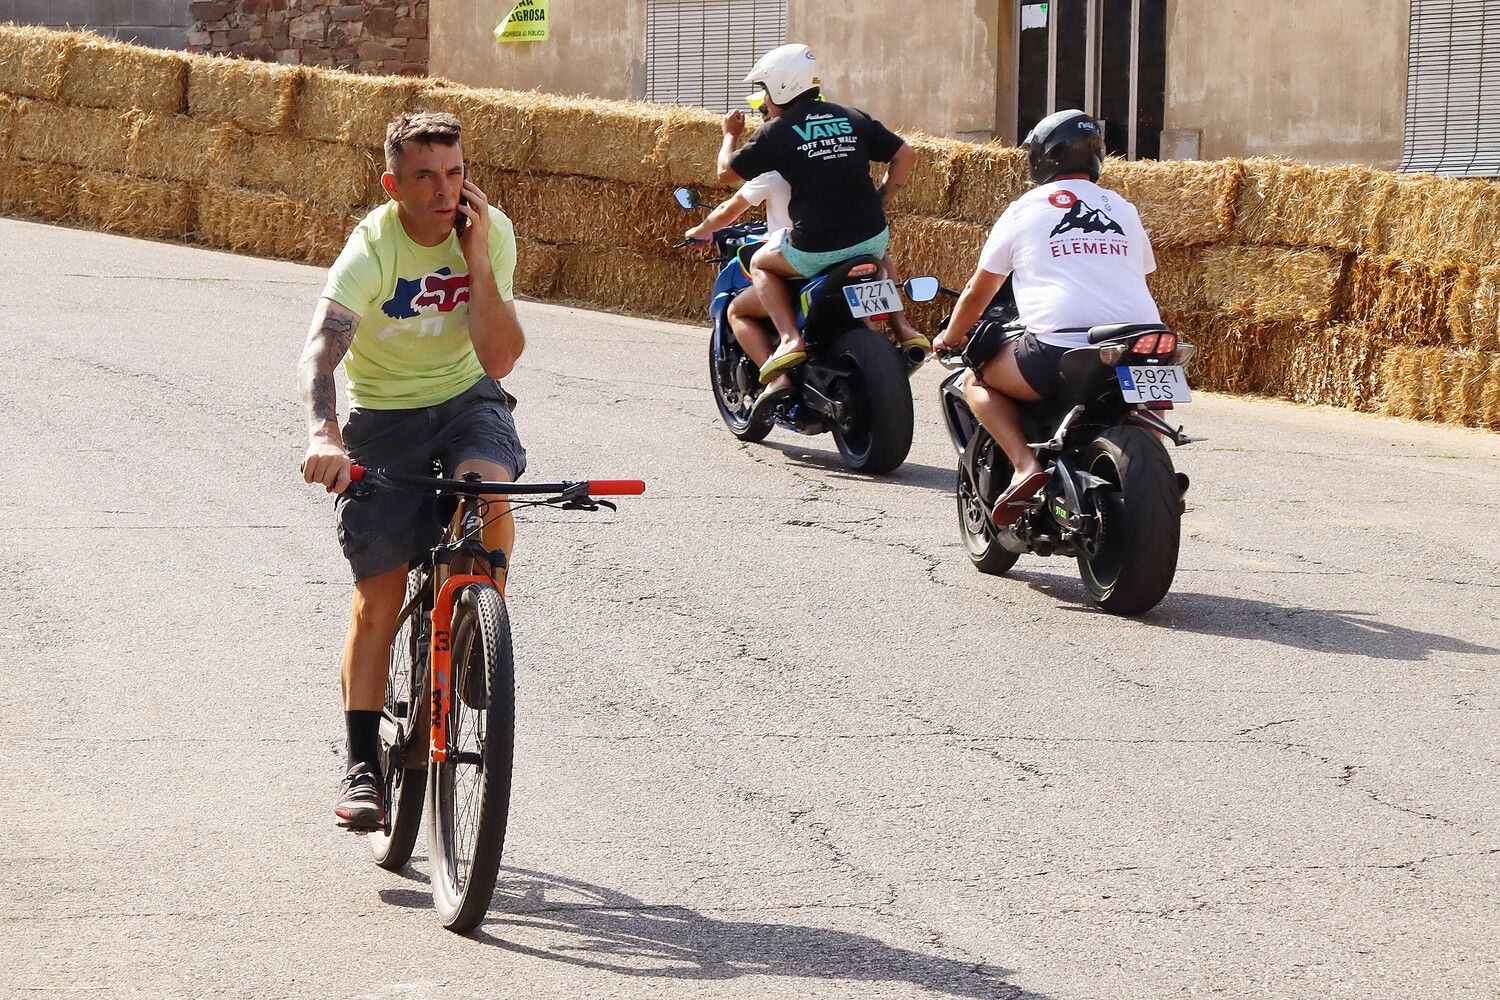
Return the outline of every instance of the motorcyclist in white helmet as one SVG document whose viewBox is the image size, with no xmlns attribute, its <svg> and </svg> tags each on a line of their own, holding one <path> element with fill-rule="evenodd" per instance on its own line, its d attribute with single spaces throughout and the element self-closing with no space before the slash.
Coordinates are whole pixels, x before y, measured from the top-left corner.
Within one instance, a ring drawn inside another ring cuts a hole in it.
<svg viewBox="0 0 1500 1000">
<path fill-rule="evenodd" d="M 807 359 L 786 280 L 811 276 L 855 256 L 884 257 L 890 238 L 883 205 L 909 181 L 917 155 L 899 136 L 862 111 L 821 100 L 818 62 L 806 45 L 790 44 L 776 48 L 761 58 L 744 80 L 755 88 L 766 122 L 743 148 L 734 150 L 743 119 L 726 118 L 725 139 L 717 159 L 719 181 L 737 185 L 771 171 L 779 172 L 791 186 L 791 229 L 759 250 L 751 260 L 751 278 L 762 306 L 776 328 L 781 344 L 761 367 L 761 379 L 768 387 L 757 402 L 757 409 L 771 405 L 794 388 L 786 373 Z M 870 177 L 870 161 L 889 163 L 884 183 L 877 189 Z M 902 330 L 904 335 L 926 341 L 914 330 Z"/>
</svg>

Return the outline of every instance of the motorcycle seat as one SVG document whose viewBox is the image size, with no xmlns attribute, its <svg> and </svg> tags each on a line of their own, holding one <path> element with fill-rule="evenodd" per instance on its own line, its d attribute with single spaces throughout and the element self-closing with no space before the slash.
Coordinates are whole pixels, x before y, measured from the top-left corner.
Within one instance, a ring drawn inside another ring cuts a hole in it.
<svg viewBox="0 0 1500 1000">
<path fill-rule="evenodd" d="M 1088 339 L 1090 344 L 1097 344 L 1126 339 L 1148 333 L 1170 332 L 1170 328 L 1161 324 L 1133 324 L 1125 323 L 1096 326 L 1088 329 Z"/>
</svg>

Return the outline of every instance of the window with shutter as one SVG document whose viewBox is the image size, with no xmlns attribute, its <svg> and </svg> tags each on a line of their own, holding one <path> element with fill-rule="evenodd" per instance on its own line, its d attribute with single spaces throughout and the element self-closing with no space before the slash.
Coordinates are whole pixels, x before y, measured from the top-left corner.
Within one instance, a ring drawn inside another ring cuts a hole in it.
<svg viewBox="0 0 1500 1000">
<path fill-rule="evenodd" d="M 742 80 L 762 54 L 786 42 L 786 0 L 647 0 L 647 101 L 699 106 L 722 112 L 742 106 L 748 90 Z"/>
<path fill-rule="evenodd" d="M 1402 168 L 1406 172 L 1428 171 L 1448 176 L 1471 177 L 1500 176 L 1500 5 L 1491 0 L 1412 0 L 1405 133 Z"/>
</svg>

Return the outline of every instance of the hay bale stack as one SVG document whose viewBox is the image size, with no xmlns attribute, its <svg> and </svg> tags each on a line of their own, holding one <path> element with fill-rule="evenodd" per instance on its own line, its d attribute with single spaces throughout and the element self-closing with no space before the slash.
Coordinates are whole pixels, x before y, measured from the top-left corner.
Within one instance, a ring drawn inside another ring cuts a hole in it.
<svg viewBox="0 0 1500 1000">
<path fill-rule="evenodd" d="M 709 112 L 691 108 L 672 108 L 665 111 L 656 135 L 656 142 L 650 160 L 660 168 L 657 183 L 673 186 L 685 186 L 697 189 L 718 188 L 716 162 L 723 135 L 720 117 Z"/>
<path fill-rule="evenodd" d="M 1381 332 L 1388 341 L 1413 344 L 1422 343 L 1435 344 L 1453 342 L 1451 316 L 1460 281 L 1475 272 L 1474 268 L 1456 265 L 1426 265 L 1389 257 L 1358 255 L 1351 260 L 1347 286 L 1348 314 L 1352 321 Z"/>
<path fill-rule="evenodd" d="M 1184 248 L 1180 249 L 1166 249 L 1155 254 L 1157 269 L 1145 279 L 1152 295 L 1163 313 L 1200 313 L 1210 311 L 1203 248 Z"/>
<path fill-rule="evenodd" d="M 463 128 L 462 142 L 467 161 L 496 169 L 517 170 L 526 169 L 532 158 L 536 140 L 537 116 L 562 99 L 544 99 L 543 95 L 476 89 L 441 82 L 426 86 L 412 96 L 410 110 L 444 111 L 457 115 Z M 384 144 L 384 126 L 373 145 Z M 587 136 L 580 136 L 581 141 L 588 142 Z"/>
<path fill-rule="evenodd" d="M 1010 203 L 1031 187 L 1029 170 L 1024 150 L 992 143 L 982 144 L 954 142 L 949 162 L 948 214 L 959 219 L 988 226 L 996 221 Z"/>
<path fill-rule="evenodd" d="M 1322 247 L 1345 252 L 1361 252 L 1372 248 L 1371 223 L 1389 196 L 1396 175 L 1363 167 L 1351 166 L 1329 167 L 1295 163 L 1280 160 L 1252 159 L 1241 162 L 1243 177 L 1237 203 L 1235 238 L 1242 242 L 1305 247 Z"/>
<path fill-rule="evenodd" d="M 306 73 L 294 105 L 291 124 L 294 130 L 305 138 L 326 142 L 345 143 L 360 147 L 380 147 L 384 141 L 387 125 L 403 112 L 411 109 L 428 87 L 424 81 L 407 77 L 372 76 L 336 70 L 319 70 Z"/>
<path fill-rule="evenodd" d="M 87 36 L 4 23 L 0 27 L 0 91 L 15 96 L 55 99 L 62 85 L 66 55 L 70 49 L 81 44 Z"/>
<path fill-rule="evenodd" d="M 249 132 L 262 134 L 278 132 L 289 126 L 301 82 L 311 71 L 299 66 L 287 66 L 243 59 L 189 55 L 188 108 L 193 119 L 206 124 L 231 124 Z"/>
<path fill-rule="evenodd" d="M 126 118 L 130 133 L 127 165 L 130 173 L 144 178 L 201 183 L 223 183 L 238 171 L 237 158 L 247 137 L 246 133 L 230 125 L 201 124 L 184 115 L 134 115 Z"/>
<path fill-rule="evenodd" d="M 131 113 L 112 109 L 77 108 L 48 101 L 26 100 L 19 103 L 15 131 L 17 139 L 15 153 L 18 158 L 40 162 L 114 171 L 126 171 L 133 124 Z"/>
<path fill-rule="evenodd" d="M 702 320 L 706 314 L 711 275 L 696 259 L 684 255 L 673 257 L 629 251 L 601 251 L 585 246 L 572 246 L 563 249 L 562 266 L 553 294 L 560 299 L 611 311 L 664 318 Z"/>
<path fill-rule="evenodd" d="M 546 299 L 551 297 L 558 281 L 562 260 L 562 249 L 554 245 L 517 237 L 517 259 L 514 280 L 514 290 L 516 294 L 535 299 Z"/>
<path fill-rule="evenodd" d="M 90 107 L 139 110 L 156 113 L 175 114 L 187 111 L 188 62 L 180 53 L 111 42 L 89 37 L 67 51 L 58 99 L 69 104 Z"/>
<path fill-rule="evenodd" d="M 1106 164 L 1101 181 L 1102 186 L 1118 192 L 1137 208 L 1154 247 L 1167 248 L 1215 243 L 1228 239 L 1234 228 L 1236 205 L 1242 179 L 1242 171 L 1236 161 L 1193 162 L 1111 161 Z"/>
<path fill-rule="evenodd" d="M 987 234 L 987 228 L 972 223 L 912 216 L 898 216 L 891 220 L 890 253 L 901 276 L 929 274 L 937 276 L 946 287 L 961 289 L 975 270 L 980 252 Z"/>
<path fill-rule="evenodd" d="M 20 101 L 0 92 L 0 162 L 4 162 L 11 154 L 11 150 Z"/>
<path fill-rule="evenodd" d="M 53 222 L 69 221 L 73 217 L 77 197 L 79 172 L 70 166 L 22 160 L 12 162 L 0 190 L 0 211 L 7 215 Z"/>
<path fill-rule="evenodd" d="M 1330 251 L 1273 247 L 1211 246 L 1202 251 L 1203 299 L 1209 308 L 1261 323 L 1288 322 L 1322 325 L 1330 320 L 1335 306 L 1335 295 L 1343 267 L 1343 256 Z"/>
<path fill-rule="evenodd" d="M 93 228 L 140 238 L 185 240 L 191 235 L 194 225 L 194 190 L 187 184 L 143 179 L 126 174 L 89 170 L 81 178 L 78 186 L 76 211 L 79 221 Z"/>
<path fill-rule="evenodd" d="M 534 139 L 527 167 L 536 172 L 571 174 L 650 185 L 659 183 L 662 160 L 658 156 L 658 133 L 668 116 L 661 106 L 615 101 L 607 101 L 527 93 L 506 95 L 516 101 L 524 120 L 530 124 Z"/>
<path fill-rule="evenodd" d="M 908 186 L 891 201 L 891 208 L 902 213 L 921 216 L 944 217 L 949 214 L 951 197 L 955 181 L 957 156 L 962 144 L 922 134 L 902 136 L 916 154 L 917 160 Z M 875 163 L 872 167 L 872 179 L 878 184 L 887 170 L 887 164 Z"/>
<path fill-rule="evenodd" d="M 341 249 L 358 218 L 345 208 L 319 206 L 303 201 L 255 191 L 214 185 L 196 188 L 197 237 L 212 246 L 264 256 L 295 260 L 320 265 L 331 263 Z"/>
<path fill-rule="evenodd" d="M 292 136 L 245 136 L 236 146 L 233 156 L 222 159 L 224 169 L 219 178 L 221 184 L 270 192 L 294 198 L 304 198 L 327 205 L 358 205 L 364 201 L 372 165 L 370 156 L 362 150 L 347 145 L 304 139 Z"/>
</svg>

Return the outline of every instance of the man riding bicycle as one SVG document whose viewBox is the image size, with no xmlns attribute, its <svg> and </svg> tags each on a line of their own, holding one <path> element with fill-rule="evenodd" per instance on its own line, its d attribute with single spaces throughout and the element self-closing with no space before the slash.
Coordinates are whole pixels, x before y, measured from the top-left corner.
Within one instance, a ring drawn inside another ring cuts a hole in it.
<svg viewBox="0 0 1500 1000">
<path fill-rule="evenodd" d="M 756 403 L 756 410 L 769 408 L 794 389 L 786 372 L 806 360 L 805 344 L 798 328 L 786 279 L 811 277 L 843 261 L 864 255 L 884 258 L 890 237 L 883 205 L 908 182 L 917 155 L 900 137 L 864 112 L 821 100 L 818 62 L 807 45 L 791 44 L 774 49 L 759 60 L 744 82 L 755 86 L 766 122 L 737 153 L 733 144 L 744 124 L 739 112 L 726 119 L 725 138 L 716 163 L 719 182 L 735 185 L 777 170 L 791 187 L 790 211 L 792 226 L 755 253 L 750 266 L 757 306 L 774 324 L 781 343 L 773 353 L 745 343 L 751 357 L 766 356 L 759 377 L 768 386 Z M 870 177 L 870 161 L 890 163 L 885 183 L 877 190 Z M 928 342 L 907 325 L 900 336 Z"/>
<path fill-rule="evenodd" d="M 1103 169 L 1103 135 L 1099 123 L 1080 110 L 1059 111 L 1040 122 L 1024 140 L 1035 187 L 1011 204 L 992 228 L 975 271 L 958 300 L 946 330 L 933 345 L 939 351 L 963 351 L 977 322 L 1010 275 L 1025 335 L 1002 346 L 976 343 L 967 351 L 972 370 L 965 378 L 965 395 L 973 411 L 1013 464 L 1014 476 L 990 515 L 998 526 L 1010 525 L 1025 502 L 1043 488 L 1049 478 L 1024 436 L 1020 404 L 1042 399 L 1056 389 L 1060 360 L 1069 349 L 1088 346 L 1088 328 L 1113 323 L 1160 323 L 1160 314 L 1144 279 L 1156 266 L 1151 244 L 1135 207 L 1118 194 L 1097 185 Z"/>
<path fill-rule="evenodd" d="M 360 221 L 331 270 L 313 317 L 299 369 L 299 392 L 307 411 L 309 442 L 301 468 L 305 479 L 340 495 L 336 503 L 339 541 L 355 577 L 352 614 L 341 665 L 347 736 L 347 768 L 334 809 L 338 825 L 358 831 L 379 828 L 384 815 L 379 730 L 387 680 L 389 648 L 403 603 L 408 567 L 421 560 L 442 535 L 434 497 L 386 490 L 354 503 L 346 495 L 352 462 L 406 474 L 430 474 L 436 460 L 452 478 L 476 472 L 484 481 L 515 481 L 527 460 L 511 414 L 515 401 L 497 381 L 511 372 L 524 348 L 524 335 L 511 300 L 516 243 L 511 222 L 466 175 L 459 120 L 451 114 L 425 112 L 401 116 L 387 128 L 382 185 L 390 200 Z M 510 553 L 515 531 L 502 497 L 489 506 L 484 545 Z M 338 426 L 334 371 L 342 361 L 349 377 L 350 417 L 342 429 Z"/>
</svg>

